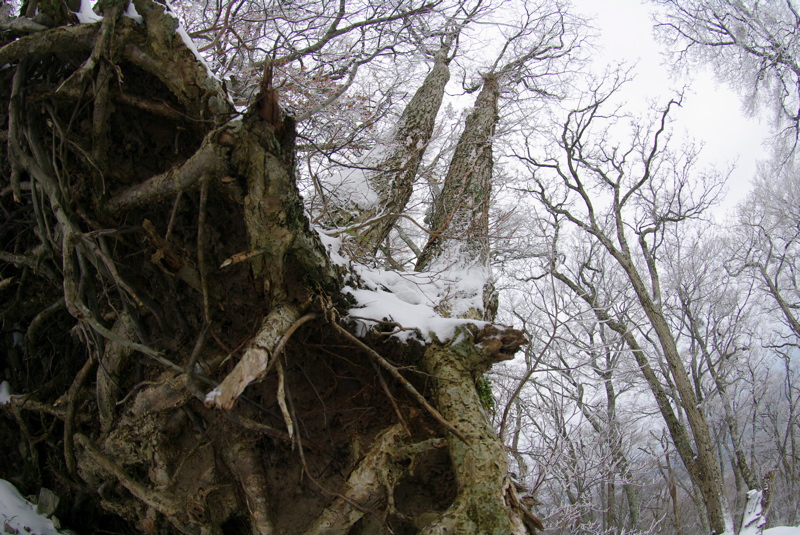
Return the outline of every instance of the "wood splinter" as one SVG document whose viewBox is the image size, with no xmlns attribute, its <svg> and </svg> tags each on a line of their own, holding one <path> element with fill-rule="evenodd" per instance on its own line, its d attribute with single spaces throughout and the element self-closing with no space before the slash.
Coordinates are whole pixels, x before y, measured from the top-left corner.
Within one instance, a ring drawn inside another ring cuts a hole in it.
<svg viewBox="0 0 800 535">
<path fill-rule="evenodd" d="M 276 132 L 282 131 L 283 123 L 281 117 L 281 112 L 279 103 L 278 94 L 273 85 L 273 61 L 268 58 L 265 62 L 264 74 L 260 86 L 260 90 L 255 103 L 259 117 L 264 121 L 273 126 Z"/>
</svg>

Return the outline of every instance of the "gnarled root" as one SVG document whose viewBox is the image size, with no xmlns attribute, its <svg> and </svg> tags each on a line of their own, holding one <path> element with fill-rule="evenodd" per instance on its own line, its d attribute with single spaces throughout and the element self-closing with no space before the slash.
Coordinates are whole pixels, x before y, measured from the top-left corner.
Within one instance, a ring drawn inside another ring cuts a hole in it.
<svg viewBox="0 0 800 535">
<path fill-rule="evenodd" d="M 224 461 L 239 483 L 245 497 L 249 513 L 252 533 L 262 535 L 272 535 L 277 533 L 270 518 L 268 498 L 264 490 L 269 488 L 260 458 L 253 445 L 243 438 L 239 437 L 231 444 L 226 444 L 223 448 Z"/>
<path fill-rule="evenodd" d="M 422 535 L 466 534 L 525 535 L 527 530 L 519 513 L 507 504 L 508 468 L 506 454 L 487 419 L 474 384 L 476 372 L 482 373 L 487 359 L 486 351 L 475 343 L 476 336 L 465 329 L 449 345 L 433 344 L 427 348 L 424 360 L 426 371 L 436 378 L 435 399 L 440 412 L 468 438 L 470 446 L 452 436 L 448 441 L 449 449 L 459 494 L 451 507 L 437 519 L 421 530 Z"/>
<path fill-rule="evenodd" d="M 313 525 L 306 531 L 304 535 L 345 535 L 350 532 L 351 527 L 374 507 L 386 500 L 389 504 L 389 511 L 393 511 L 392 496 L 395 482 L 410 471 L 410 465 L 402 462 L 430 449 L 444 446 L 444 441 L 435 439 L 407 446 L 403 445 L 407 435 L 402 425 L 398 423 L 391 426 L 380 433 L 375 439 L 371 448 L 350 474 L 340 494 L 317 518 Z"/>
<path fill-rule="evenodd" d="M 258 380 L 264 376 L 277 357 L 272 355 L 282 337 L 301 316 L 302 311 L 295 305 L 285 305 L 269 313 L 263 321 L 258 333 L 250 343 L 238 364 L 218 386 L 208 393 L 205 400 L 207 406 L 228 410 L 232 409 L 236 400 L 248 385 Z"/>
</svg>

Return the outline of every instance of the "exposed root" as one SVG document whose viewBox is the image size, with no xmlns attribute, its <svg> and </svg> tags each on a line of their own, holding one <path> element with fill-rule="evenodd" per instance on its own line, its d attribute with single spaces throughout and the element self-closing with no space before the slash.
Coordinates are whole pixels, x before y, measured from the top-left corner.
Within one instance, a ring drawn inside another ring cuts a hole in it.
<svg viewBox="0 0 800 535">
<path fill-rule="evenodd" d="M 208 393 L 205 399 L 206 405 L 226 410 L 232 409 L 236 400 L 248 385 L 262 378 L 267 372 L 271 357 L 275 360 L 278 355 L 272 355 L 282 337 L 291 327 L 293 323 L 300 318 L 302 310 L 293 305 L 287 305 L 270 312 L 263 321 L 258 333 L 250 343 L 240 361 L 236 366 L 215 389 Z"/>
<path fill-rule="evenodd" d="M 92 442 L 82 434 L 77 433 L 73 436 L 75 443 L 82 447 L 91 459 L 104 470 L 115 477 L 120 483 L 138 499 L 167 517 L 173 519 L 176 527 L 185 526 L 188 522 L 184 511 L 180 503 L 171 496 L 164 492 L 159 492 L 137 481 L 127 474 L 123 468 L 110 457 L 105 454 Z"/>
<path fill-rule="evenodd" d="M 537 531 L 544 531 L 545 527 L 541 519 L 534 515 L 530 511 L 519 499 L 515 486 L 508 476 L 506 486 L 506 496 L 510 506 L 514 508 L 521 516 L 522 520 L 531 533 L 537 533 Z"/>
<path fill-rule="evenodd" d="M 407 436 L 411 436 L 411 432 L 407 422 L 400 409 L 385 380 L 382 375 L 379 365 L 374 361 L 372 361 L 373 368 L 375 371 L 382 389 L 391 403 L 399 422 L 405 431 Z"/>
<path fill-rule="evenodd" d="M 153 177 L 122 192 L 109 200 L 105 207 L 110 214 L 119 215 L 124 212 L 150 204 L 163 202 L 169 198 L 196 186 L 204 176 L 212 178 L 221 176 L 227 172 L 226 159 L 226 154 L 227 149 L 213 142 L 214 137 L 220 133 L 216 131 L 208 135 L 200 149 L 182 165 L 171 169 L 167 172 Z"/>
<path fill-rule="evenodd" d="M 263 469 L 262 462 L 252 443 L 248 443 L 245 438 L 237 437 L 232 444 L 225 444 L 222 448 L 225 462 L 229 469 L 233 473 L 245 496 L 250 517 L 252 532 L 259 535 L 272 535 L 277 533 L 270 518 L 268 497 L 264 490 L 269 488 Z"/>
<path fill-rule="evenodd" d="M 371 509 L 387 498 L 387 492 L 393 491 L 385 486 L 389 471 L 398 468 L 393 465 L 395 460 L 393 454 L 400 445 L 406 435 L 402 425 L 395 424 L 378 435 L 371 448 L 355 469 L 351 472 L 341 493 L 348 500 L 337 498 L 321 513 L 311 527 L 306 531 L 304 535 L 346 535 L 350 529 L 364 514 L 363 510 L 354 507 L 353 502 L 366 509 Z"/>
<path fill-rule="evenodd" d="M 113 39 L 115 27 L 118 19 L 127 4 L 124 2 L 116 2 L 110 4 L 104 16 L 89 58 L 70 77 L 66 79 L 56 91 L 56 94 L 61 88 L 73 85 L 81 85 L 85 78 L 92 72 L 99 61 L 105 56 L 110 57 L 111 40 Z M 102 102 L 99 106 L 105 106 L 105 100 L 103 97 Z M 105 85 L 108 80 L 102 80 L 101 84 Z"/>
<path fill-rule="evenodd" d="M 64 455 L 68 471 L 72 475 L 76 475 L 76 469 L 73 439 L 75 416 L 77 405 L 78 395 L 83 385 L 97 361 L 95 354 L 92 353 L 74 379 L 68 393 L 68 397 L 66 415 L 64 425 Z"/>
<path fill-rule="evenodd" d="M 518 506 L 502 485 L 503 451 L 479 414 L 450 400 L 443 388 L 451 382 L 471 386 L 471 374 L 511 355 L 517 341 L 506 331 L 470 332 L 477 348 L 468 366 L 452 375 L 453 361 L 424 369 L 437 385 L 435 404 L 427 399 L 386 359 L 334 322 L 343 278 L 308 224 L 294 178 L 294 133 L 291 121 L 262 120 L 255 114 L 218 126 L 232 116 L 224 94 L 174 33 L 174 20 L 161 3 L 135 0 L 145 26 L 118 17 L 119 3 L 101 24 L 48 29 L 0 48 L 0 64 L 17 64 L 2 79 L 14 81 L 3 93 L 10 98 L 8 130 L 0 133 L 9 157 L 0 194 L 0 211 L 9 221 L 4 237 L 20 231 L 1 251 L 4 325 L 14 325 L 14 337 L 27 329 L 28 351 L 15 358 L 48 377 L 37 394 L 14 398 L 3 408 L 17 416 L 20 440 L 32 452 L 24 462 L 60 470 L 62 450 L 39 444 L 63 429 L 64 482 L 74 490 L 100 489 L 92 507 L 102 507 L 150 533 L 173 531 L 217 535 L 246 522 L 255 533 L 299 533 L 307 521 L 307 535 L 355 532 L 415 532 L 427 523 L 459 533 L 454 515 L 475 507 L 505 511 Z M 405 489 L 430 487 L 436 477 L 445 487 L 420 504 Z M 323 316 L 332 320 L 306 332 L 308 343 L 295 343 L 298 328 Z M 402 384 L 411 397 L 395 396 L 383 378 L 381 367 Z M 420 363 L 419 347 L 407 346 L 396 361 Z M 65 358 L 54 365 L 45 351 L 64 346 Z M 95 376 L 97 411 L 84 393 Z M 242 356 L 220 384 L 228 357 Z M 521 512 L 502 525 L 516 534 Z M 28 373 L 12 364 L 12 386 Z M 492 487 L 483 505 L 476 480 Z M 466 391 L 458 390 L 463 404 L 480 406 Z M 371 363 L 347 357 L 354 351 L 365 351 Z M 447 440 L 428 414 L 449 432 Z"/>
<path fill-rule="evenodd" d="M 14 201 L 18 203 L 22 203 L 22 196 L 20 180 L 20 164 L 15 157 L 14 147 L 18 146 L 22 133 L 19 127 L 23 117 L 21 87 L 27 75 L 27 68 L 29 61 L 26 57 L 20 61 L 16 68 L 15 73 L 12 79 L 12 88 L 9 105 L 8 124 L 8 153 L 11 166 L 11 185 Z"/>
<path fill-rule="evenodd" d="M 40 331 L 47 320 L 60 311 L 65 309 L 66 305 L 64 298 L 60 296 L 60 298 L 37 314 L 31 322 L 26 333 L 26 342 L 28 349 L 28 353 L 32 353 L 32 348 Z"/>
<path fill-rule="evenodd" d="M 35 448 L 35 442 L 22 415 L 19 405 L 13 404 L 8 404 L 16 420 L 21 432 L 27 446 L 27 452 L 30 457 L 31 465 L 35 467 L 38 476 L 39 466 L 39 460 L 37 448 Z"/>
<path fill-rule="evenodd" d="M 278 378 L 278 386 L 276 394 L 278 403 L 286 425 L 290 439 L 294 437 L 294 424 L 288 407 L 286 401 L 285 378 L 285 374 L 280 359 L 280 355 L 275 356 L 276 367 Z"/>
<path fill-rule="evenodd" d="M 63 421 L 66 417 L 66 409 L 58 407 L 45 403 L 31 399 L 31 394 L 21 396 L 12 396 L 5 405 L 1 408 L 5 410 L 23 410 L 36 412 L 49 415 Z M 81 424 L 85 423 L 91 419 L 90 415 L 86 414 L 82 415 L 75 415 L 74 422 Z"/>
<path fill-rule="evenodd" d="M 400 373 L 397 369 L 380 355 L 353 335 L 337 324 L 332 323 L 336 330 L 364 351 L 401 383 L 406 390 L 444 427 L 450 431 L 468 446 L 470 441 L 456 428 L 441 415 L 438 410 L 431 405 Z"/>
<path fill-rule="evenodd" d="M 488 530 L 491 526 L 491 533 L 512 533 L 516 535 L 524 535 L 527 531 L 518 512 L 508 507 L 506 493 L 509 483 L 506 453 L 486 417 L 474 383 L 474 370 L 481 369 L 487 357 L 479 344 L 475 345 L 475 335 L 465 329 L 462 333 L 457 330 L 455 340 L 448 345 L 433 344 L 427 348 L 424 359 L 425 371 L 435 378 L 435 400 L 445 416 L 457 422 L 471 442 L 470 448 L 460 441 L 449 440 L 448 445 L 458 488 L 458 496 L 448 510 L 421 531 L 420 535 L 441 535 L 453 533 L 476 533 L 478 529 Z"/>
<path fill-rule="evenodd" d="M 18 63 L 24 58 L 37 60 L 48 54 L 72 52 L 85 52 L 91 50 L 94 38 L 99 30 L 99 25 L 83 25 L 57 27 L 37 34 L 26 36 L 15 40 L 0 49 L 0 64 Z"/>
<path fill-rule="evenodd" d="M 104 435 L 109 432 L 115 420 L 114 416 L 120 392 L 119 385 L 119 373 L 132 353 L 131 348 L 110 340 L 106 345 L 105 351 L 97 369 L 96 394 L 97 404 L 101 427 L 101 431 Z M 126 340 L 133 337 L 133 327 L 129 318 L 126 314 L 122 314 L 111 330 Z"/>
</svg>

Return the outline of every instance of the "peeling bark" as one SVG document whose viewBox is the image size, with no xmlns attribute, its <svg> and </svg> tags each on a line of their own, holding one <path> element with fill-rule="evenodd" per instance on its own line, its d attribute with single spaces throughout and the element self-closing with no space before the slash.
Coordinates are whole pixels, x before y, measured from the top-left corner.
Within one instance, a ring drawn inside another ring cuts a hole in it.
<svg viewBox="0 0 800 535">
<path fill-rule="evenodd" d="M 208 406 L 231 411 L 236 400 L 248 385 L 260 379 L 266 374 L 268 367 L 277 361 L 271 357 L 282 336 L 300 316 L 302 311 L 292 306 L 285 306 L 270 313 L 263 321 L 258 333 L 249 344 L 243 356 L 232 372 L 228 374 L 221 383 L 206 395 L 205 399 Z"/>
</svg>

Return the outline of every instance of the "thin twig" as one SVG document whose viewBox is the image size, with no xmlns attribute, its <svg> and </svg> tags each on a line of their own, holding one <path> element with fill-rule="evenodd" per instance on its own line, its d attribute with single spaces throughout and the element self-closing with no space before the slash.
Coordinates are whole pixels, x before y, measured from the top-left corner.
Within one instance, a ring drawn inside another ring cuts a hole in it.
<svg viewBox="0 0 800 535">
<path fill-rule="evenodd" d="M 279 357 L 276 356 L 274 359 L 276 363 L 276 368 L 278 377 L 277 400 L 279 406 L 290 438 L 294 438 L 294 423 L 286 403 L 285 378 L 284 370 Z"/>
<path fill-rule="evenodd" d="M 211 324 L 207 322 L 199 334 L 194 346 L 188 362 L 185 368 L 185 372 L 191 376 L 194 376 L 194 368 L 206 339 Z"/>
<path fill-rule="evenodd" d="M 470 444 L 464 435 L 444 418 L 408 381 L 397 369 L 397 368 L 387 361 L 379 354 L 338 324 L 333 323 L 334 328 L 338 330 L 341 334 L 366 352 L 403 385 L 406 390 L 443 426 L 450 431 L 469 446 Z"/>
<path fill-rule="evenodd" d="M 209 180 L 205 175 L 200 181 L 200 195 L 198 221 L 197 240 L 197 257 L 200 279 L 203 302 L 203 307 L 204 317 L 206 324 L 210 323 L 211 319 L 210 305 L 207 278 L 207 272 L 205 254 L 205 232 L 206 212 L 208 196 Z"/>
<path fill-rule="evenodd" d="M 183 191 L 178 191 L 174 201 L 173 206 L 167 228 L 167 231 L 164 239 L 166 243 L 169 242 L 174 226 L 175 221 L 176 217 L 180 204 L 183 195 Z"/>
<path fill-rule="evenodd" d="M 408 436 L 411 436 L 410 428 L 400 410 L 396 400 L 391 393 L 385 380 L 382 375 L 379 365 L 373 360 L 371 362 L 383 390 L 387 396 L 395 411 L 401 425 Z"/>
</svg>

